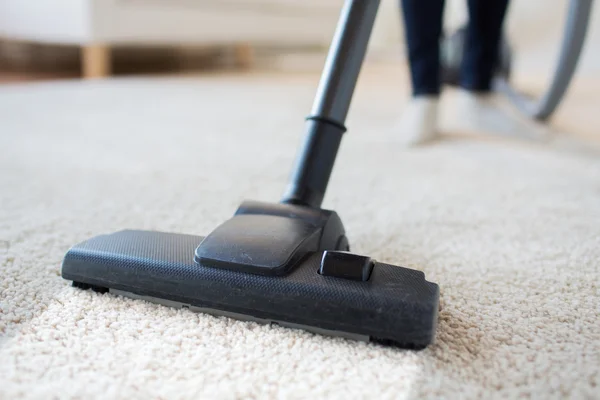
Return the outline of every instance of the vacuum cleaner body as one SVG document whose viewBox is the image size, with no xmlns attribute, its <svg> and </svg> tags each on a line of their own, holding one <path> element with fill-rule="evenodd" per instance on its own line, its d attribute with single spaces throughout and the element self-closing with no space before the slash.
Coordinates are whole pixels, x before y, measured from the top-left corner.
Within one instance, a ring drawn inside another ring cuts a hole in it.
<svg viewBox="0 0 600 400">
<path fill-rule="evenodd" d="M 442 38 L 440 46 L 440 53 L 441 75 L 442 82 L 450 86 L 460 86 L 460 80 L 461 68 L 464 57 L 467 28 L 463 26 L 451 34 Z M 509 81 L 513 62 L 513 49 L 504 33 L 501 38 L 498 57 L 495 72 L 495 77 Z"/>
<path fill-rule="evenodd" d="M 437 285 L 426 281 L 422 272 L 382 263 L 365 256 L 351 253 L 342 221 L 334 211 L 321 209 L 321 205 L 342 137 L 346 130 L 344 123 L 379 4 L 378 0 L 347 0 L 342 11 L 311 113 L 306 122 L 305 140 L 292 173 L 289 185 L 281 201 L 275 204 L 250 201 L 242 204 L 234 215 L 206 236 L 130 230 L 95 237 L 72 247 L 65 256 L 61 275 L 79 288 L 114 293 L 167 305 L 241 319 L 305 329 L 319 333 L 414 348 L 423 348 L 434 340 L 437 320 L 439 289 Z"/>
</svg>

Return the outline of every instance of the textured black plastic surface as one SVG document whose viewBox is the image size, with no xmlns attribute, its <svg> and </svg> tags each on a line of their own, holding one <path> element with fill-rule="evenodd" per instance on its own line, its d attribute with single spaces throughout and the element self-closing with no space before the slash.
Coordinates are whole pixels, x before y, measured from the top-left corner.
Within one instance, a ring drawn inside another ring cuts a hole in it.
<svg viewBox="0 0 600 400">
<path fill-rule="evenodd" d="M 256 275 L 199 265 L 194 262 L 194 250 L 204 237 L 148 231 L 122 231 L 113 234 L 98 236 L 75 246 L 66 253 L 62 268 L 62 278 L 100 288 L 108 288 L 185 303 L 196 306 L 217 309 L 267 319 L 283 321 L 330 330 L 368 336 L 372 340 L 404 347 L 419 348 L 427 346 L 434 338 L 437 319 L 439 290 L 437 285 L 426 281 L 422 272 L 375 262 L 370 278 L 366 282 L 322 276 L 318 272 L 323 252 L 316 252 L 284 277 L 273 277 Z"/>
<path fill-rule="evenodd" d="M 369 279 L 373 266 L 373 262 L 370 257 L 339 251 L 325 251 L 322 257 L 319 271 L 320 275 L 362 281 L 366 281 Z"/>
</svg>

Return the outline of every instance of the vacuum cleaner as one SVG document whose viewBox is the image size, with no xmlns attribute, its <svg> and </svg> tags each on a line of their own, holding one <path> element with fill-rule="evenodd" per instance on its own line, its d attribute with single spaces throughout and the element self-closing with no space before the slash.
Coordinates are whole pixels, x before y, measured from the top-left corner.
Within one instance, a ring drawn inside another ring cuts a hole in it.
<svg viewBox="0 0 600 400">
<path fill-rule="evenodd" d="M 155 302 L 163 305 L 234 318 L 307 330 L 314 333 L 420 350 L 434 341 L 438 317 L 439 289 L 437 284 L 427 281 L 423 272 L 380 262 L 368 256 L 352 253 L 342 221 L 335 211 L 322 209 L 321 205 L 345 128 L 345 121 L 379 5 L 379 0 L 347 0 L 344 4 L 325 64 L 312 110 L 305 123 L 305 138 L 294 165 L 288 186 L 278 204 L 245 200 L 231 218 L 205 236 L 149 231 L 127 230 L 94 237 L 70 248 L 63 259 L 62 277 L 78 288 Z"/>
<path fill-rule="evenodd" d="M 513 49 L 505 35 L 502 36 L 499 52 L 494 82 L 494 89 L 503 94 L 525 115 L 541 122 L 547 121 L 554 112 L 562 100 L 575 73 L 586 38 L 592 8 L 593 0 L 572 0 L 568 3 L 566 24 L 557 64 L 548 89 L 539 99 L 533 99 L 521 93 L 510 85 L 510 78 L 513 61 Z M 442 81 L 449 86 L 459 86 L 460 70 L 464 53 L 464 45 L 466 38 L 466 27 L 463 26 L 452 33 L 442 38 L 440 59 Z"/>
</svg>

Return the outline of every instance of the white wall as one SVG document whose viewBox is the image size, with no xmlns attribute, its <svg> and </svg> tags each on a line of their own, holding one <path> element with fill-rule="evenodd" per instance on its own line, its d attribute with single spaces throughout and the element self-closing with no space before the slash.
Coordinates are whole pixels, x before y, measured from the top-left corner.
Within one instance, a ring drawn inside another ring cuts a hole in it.
<svg viewBox="0 0 600 400">
<path fill-rule="evenodd" d="M 91 30 L 89 14 L 89 2 L 82 0 L 55 0 L 51 1 L 43 0 L 0 0 L 0 37 L 7 39 L 32 40 L 39 42 L 80 43 L 87 40 L 91 35 Z"/>
</svg>

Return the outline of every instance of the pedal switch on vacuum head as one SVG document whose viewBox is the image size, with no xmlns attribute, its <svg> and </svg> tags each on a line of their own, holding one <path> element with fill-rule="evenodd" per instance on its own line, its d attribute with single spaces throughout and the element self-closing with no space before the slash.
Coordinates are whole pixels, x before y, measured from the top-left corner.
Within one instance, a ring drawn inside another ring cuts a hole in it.
<svg viewBox="0 0 600 400">
<path fill-rule="evenodd" d="M 319 272 L 322 276 L 327 276 L 362 281 L 367 281 L 369 278 L 374 264 L 370 257 L 353 254 L 348 252 L 336 251 L 325 251 L 322 257 Z"/>
</svg>

